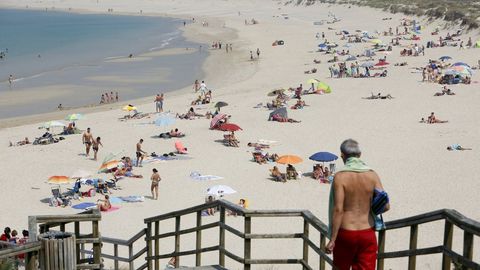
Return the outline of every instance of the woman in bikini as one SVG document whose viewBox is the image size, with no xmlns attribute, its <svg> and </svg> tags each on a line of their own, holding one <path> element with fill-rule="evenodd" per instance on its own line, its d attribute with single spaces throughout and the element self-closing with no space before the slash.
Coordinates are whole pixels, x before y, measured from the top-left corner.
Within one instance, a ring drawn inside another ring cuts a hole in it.
<svg viewBox="0 0 480 270">
<path fill-rule="evenodd" d="M 92 148 L 94 152 L 94 156 L 93 160 L 97 161 L 97 154 L 99 149 L 99 145 L 101 145 L 103 148 L 103 144 L 101 143 L 101 139 L 102 138 L 98 137 L 96 139 L 91 141 L 92 143 Z"/>
<path fill-rule="evenodd" d="M 153 171 L 153 173 L 151 177 L 151 181 L 152 181 L 151 185 L 151 189 L 152 197 L 154 200 L 158 200 L 158 186 L 161 179 L 160 175 L 158 174 L 158 170 L 154 168 L 152 171 Z"/>
<path fill-rule="evenodd" d="M 101 211 L 107 211 L 112 207 L 110 202 L 109 199 L 109 195 L 105 195 L 105 199 L 101 199 L 97 200 L 98 206 L 98 207 L 100 210 Z"/>
</svg>

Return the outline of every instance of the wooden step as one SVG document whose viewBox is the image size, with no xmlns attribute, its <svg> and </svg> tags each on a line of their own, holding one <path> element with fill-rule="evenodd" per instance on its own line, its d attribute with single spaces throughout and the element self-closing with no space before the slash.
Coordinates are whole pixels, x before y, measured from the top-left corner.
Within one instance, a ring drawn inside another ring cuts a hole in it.
<svg viewBox="0 0 480 270">
<path fill-rule="evenodd" d="M 192 270 L 229 270 L 225 268 L 217 265 L 211 265 L 213 266 L 209 266 L 191 267 L 181 267 L 177 269 Z"/>
</svg>

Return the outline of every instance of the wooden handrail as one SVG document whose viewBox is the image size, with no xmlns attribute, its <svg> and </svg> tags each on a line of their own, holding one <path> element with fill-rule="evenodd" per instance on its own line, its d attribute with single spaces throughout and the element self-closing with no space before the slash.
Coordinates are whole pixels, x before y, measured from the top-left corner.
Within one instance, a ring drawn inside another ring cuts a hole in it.
<svg viewBox="0 0 480 270">
<path fill-rule="evenodd" d="M 2 259 L 16 256 L 22 254 L 40 250 L 41 248 L 41 242 L 37 241 L 35 242 L 31 242 L 21 245 L 15 245 L 8 248 L 1 249 L 0 252 L 0 259 Z"/>
</svg>

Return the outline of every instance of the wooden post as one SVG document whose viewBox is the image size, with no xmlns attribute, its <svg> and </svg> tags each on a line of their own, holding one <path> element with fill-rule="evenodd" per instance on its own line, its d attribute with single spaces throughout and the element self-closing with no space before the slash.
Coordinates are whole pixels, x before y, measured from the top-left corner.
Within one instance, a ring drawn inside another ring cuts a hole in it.
<svg viewBox="0 0 480 270">
<path fill-rule="evenodd" d="M 244 270 L 250 270 L 251 268 L 250 260 L 251 258 L 251 239 L 247 238 L 244 238 L 244 259 L 245 261 L 244 266 Z M 247 234 L 251 234 L 251 217 L 249 216 L 245 216 L 244 223 L 244 233 Z"/>
<path fill-rule="evenodd" d="M 225 229 L 221 226 L 225 224 L 225 208 L 222 206 L 220 206 L 220 217 L 219 236 L 219 248 L 220 246 L 219 255 L 219 265 L 223 267 L 225 266 L 225 251 L 224 253 L 225 247 Z"/>
<path fill-rule="evenodd" d="M 201 266 L 201 252 L 199 252 L 202 246 L 201 241 L 202 243 L 202 231 L 198 230 L 196 233 L 196 251 L 197 249 L 195 260 L 196 261 L 195 264 L 197 266 Z M 196 220 L 196 224 L 197 228 L 201 226 L 202 226 L 202 211 L 197 211 Z"/>
<path fill-rule="evenodd" d="M 133 255 L 133 243 L 132 243 L 128 246 L 129 254 L 129 259 L 132 259 Z M 134 270 L 134 263 L 133 261 L 129 261 L 129 270 Z"/>
<path fill-rule="evenodd" d="M 410 226 L 410 237 L 409 250 L 415 250 L 417 249 L 418 229 L 418 224 L 417 224 Z M 414 256 L 409 256 L 408 265 L 408 270 L 415 270 L 416 268 L 416 255 L 412 255 Z"/>
<path fill-rule="evenodd" d="M 154 235 L 157 236 L 160 234 L 160 230 L 159 225 L 160 227 L 160 221 L 155 221 Z M 159 245 L 159 240 L 157 237 L 154 242 L 155 244 L 155 256 L 157 256 L 160 254 Z M 160 270 L 160 261 L 159 259 L 155 259 L 155 270 Z"/>
<path fill-rule="evenodd" d="M 180 220 L 181 222 L 181 217 L 179 216 L 178 215 L 175 219 L 175 251 L 173 252 L 177 253 L 180 252 L 180 236 L 179 232 L 181 227 Z M 180 264 L 180 257 L 176 255 L 175 266 L 175 268 L 178 268 Z"/>
<path fill-rule="evenodd" d="M 463 253 L 463 257 L 467 259 L 472 260 L 473 255 L 473 251 L 474 241 L 473 234 L 469 232 L 465 231 L 464 230 L 464 234 Z M 468 268 L 464 266 L 462 266 L 462 270 L 467 270 Z"/>
<path fill-rule="evenodd" d="M 76 239 L 79 239 L 80 235 L 80 222 L 76 221 L 75 223 L 74 221 L 74 232 Z M 75 243 L 76 245 L 76 259 L 77 263 L 79 263 L 81 258 L 81 246 L 79 244 Z"/>
<path fill-rule="evenodd" d="M 100 266 L 101 260 L 101 244 L 99 243 L 93 243 L 93 256 L 94 264 L 99 264 Z M 96 239 L 100 239 L 99 227 L 99 223 L 98 220 L 94 220 L 93 222 L 92 220 L 92 237 Z"/>
<path fill-rule="evenodd" d="M 115 258 L 114 263 L 114 269 L 119 269 L 119 263 L 117 257 L 118 259 L 118 244 L 114 244 L 114 254 Z"/>
<path fill-rule="evenodd" d="M 443 242 L 444 248 L 452 249 L 453 228 L 453 224 L 451 223 L 447 220 L 445 220 L 444 239 L 444 244 Z M 451 268 L 451 258 L 443 252 L 442 259 L 442 269 L 445 270 L 450 270 Z"/>
<path fill-rule="evenodd" d="M 321 234 L 320 235 L 320 250 L 325 253 L 326 239 L 325 235 Z M 325 259 L 321 256 L 320 255 L 319 269 L 321 270 L 325 270 Z"/>
<path fill-rule="evenodd" d="M 28 242 L 32 242 L 37 241 L 37 220 L 36 216 L 29 216 L 28 219 L 29 237 Z M 26 259 L 26 267 L 25 265 L 26 270 L 33 270 L 37 268 L 36 266 L 38 258 L 38 252 L 32 252 L 27 254 Z"/>
<path fill-rule="evenodd" d="M 378 255 L 383 254 L 385 251 L 385 242 L 386 232 L 385 230 L 381 230 L 380 232 L 379 230 L 378 241 Z M 378 258 L 377 261 L 377 270 L 383 270 L 384 268 L 384 259 L 382 258 Z"/>
<path fill-rule="evenodd" d="M 308 265 L 309 256 L 308 252 L 309 250 L 309 246 L 307 240 L 308 238 L 309 240 L 309 224 L 306 219 L 305 221 L 304 219 L 303 234 L 303 238 L 304 236 L 303 243 L 303 261 Z M 305 266 L 303 266 L 303 270 L 307 270 L 308 268 Z"/>
<path fill-rule="evenodd" d="M 151 222 L 148 222 L 147 225 L 146 236 L 147 252 L 147 268 L 148 270 L 152 270 L 153 268 L 152 259 L 149 258 L 152 256 L 152 251 L 153 251 L 152 247 L 152 243 L 151 239 L 152 235 L 152 228 Z"/>
<path fill-rule="evenodd" d="M 25 259 L 25 269 L 28 270 L 34 270 L 38 269 L 36 264 L 37 258 L 37 251 L 33 251 L 35 252 L 30 252 L 26 254 Z"/>
</svg>

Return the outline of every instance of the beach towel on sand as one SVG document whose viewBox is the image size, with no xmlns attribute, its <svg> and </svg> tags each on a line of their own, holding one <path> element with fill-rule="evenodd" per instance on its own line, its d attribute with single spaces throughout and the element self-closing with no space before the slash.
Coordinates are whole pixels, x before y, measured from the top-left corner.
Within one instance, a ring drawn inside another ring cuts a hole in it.
<svg viewBox="0 0 480 270">
<path fill-rule="evenodd" d="M 123 202 L 127 202 L 131 203 L 138 202 L 143 202 L 145 201 L 145 197 L 143 196 L 120 196 L 122 197 L 117 197 Z"/>
<path fill-rule="evenodd" d="M 84 203 L 77 204 L 72 206 L 72 208 L 82 210 L 84 210 L 88 208 L 95 207 L 96 205 L 95 203 L 87 202 L 82 202 Z"/>
<path fill-rule="evenodd" d="M 374 171 L 370 167 L 365 164 L 360 158 L 351 157 L 345 162 L 345 166 L 336 172 L 354 172 L 361 173 L 361 172 Z M 333 221 L 334 199 L 334 187 L 333 182 L 330 189 L 329 202 L 329 222 L 328 233 L 329 237 L 331 237 Z M 371 215 L 374 217 L 375 229 L 378 230 L 384 227 L 383 220 L 379 216 Z"/>
<path fill-rule="evenodd" d="M 195 171 L 190 174 L 190 178 L 193 180 L 200 181 L 214 180 L 218 180 L 223 179 L 223 177 L 212 175 L 202 175 L 198 172 Z"/>
<path fill-rule="evenodd" d="M 112 212 L 117 210 L 121 208 L 117 206 L 110 206 L 112 207 L 105 211 L 101 211 L 104 212 Z"/>
</svg>

